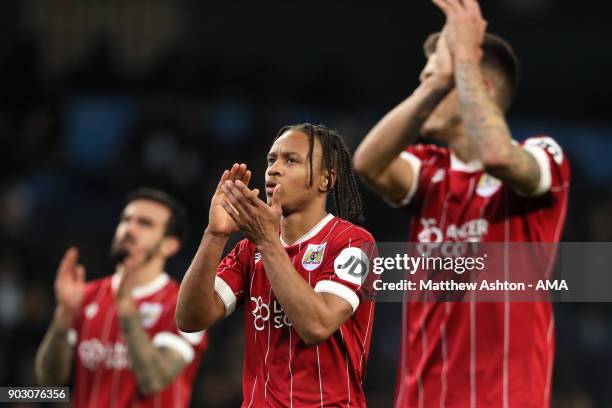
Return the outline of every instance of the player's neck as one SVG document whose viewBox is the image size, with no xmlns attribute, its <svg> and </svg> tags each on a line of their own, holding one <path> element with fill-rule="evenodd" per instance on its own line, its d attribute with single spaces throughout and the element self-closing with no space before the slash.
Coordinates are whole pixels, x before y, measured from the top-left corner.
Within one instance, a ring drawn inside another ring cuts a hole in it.
<svg viewBox="0 0 612 408">
<path fill-rule="evenodd" d="M 477 149 L 474 143 L 470 138 L 468 134 L 463 130 L 458 130 L 457 134 L 453 137 L 448 140 L 448 145 L 449 149 L 456 157 L 456 158 L 465 163 L 479 160 Z"/>
<path fill-rule="evenodd" d="M 327 215 L 327 212 L 324 207 L 321 208 L 313 208 L 306 211 L 292 213 L 287 216 L 283 216 L 281 220 L 281 236 L 284 242 L 290 245 L 296 242 L 301 237 L 307 233 L 313 228 Z"/>
</svg>

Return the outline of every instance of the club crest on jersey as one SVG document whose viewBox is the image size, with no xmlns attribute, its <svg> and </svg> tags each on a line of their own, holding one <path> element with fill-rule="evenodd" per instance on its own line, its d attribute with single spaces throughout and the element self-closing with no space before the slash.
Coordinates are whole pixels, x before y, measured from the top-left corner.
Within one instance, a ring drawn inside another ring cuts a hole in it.
<svg viewBox="0 0 612 408">
<path fill-rule="evenodd" d="M 476 189 L 476 193 L 480 196 L 485 198 L 493 195 L 498 191 L 502 184 L 500 180 L 493 177 L 487 174 L 483 174 L 480 178 Z"/>
<path fill-rule="evenodd" d="M 261 254 L 260 252 L 256 252 L 254 255 L 254 262 L 255 264 L 261 260 Z"/>
<path fill-rule="evenodd" d="M 308 271 L 312 271 L 321 265 L 323 259 L 326 243 L 321 244 L 309 244 L 302 260 L 302 267 Z"/>
<path fill-rule="evenodd" d="M 145 328 L 149 328 L 155 325 L 159 319 L 161 315 L 162 309 L 162 305 L 159 303 L 151 303 L 145 302 L 140 305 L 139 309 L 139 313 L 141 318 L 142 323 Z"/>
</svg>

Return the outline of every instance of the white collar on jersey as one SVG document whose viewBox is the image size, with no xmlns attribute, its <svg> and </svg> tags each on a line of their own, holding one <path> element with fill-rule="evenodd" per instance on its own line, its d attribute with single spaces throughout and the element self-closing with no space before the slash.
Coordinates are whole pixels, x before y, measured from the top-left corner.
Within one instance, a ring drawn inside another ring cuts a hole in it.
<svg viewBox="0 0 612 408">
<path fill-rule="evenodd" d="M 472 173 L 480 171 L 484 168 L 482 164 L 478 159 L 466 163 L 457 158 L 454 153 L 451 153 L 451 169 L 457 171 Z"/>
<path fill-rule="evenodd" d="M 138 299 L 146 297 L 151 295 L 155 293 L 164 287 L 169 281 L 169 277 L 167 273 L 164 272 L 150 282 L 143 285 L 137 287 L 132 290 L 132 298 Z M 116 291 L 119 285 L 120 281 L 120 275 L 116 273 L 112 276 L 111 286 L 112 284 L 113 291 Z"/>
<path fill-rule="evenodd" d="M 333 214 L 329 213 L 323 218 L 309 231 L 292 244 L 290 245 L 285 242 L 280 235 L 280 240 L 283 246 L 286 247 L 292 246 L 308 240 L 315 236 L 328 222 L 335 218 Z"/>
</svg>

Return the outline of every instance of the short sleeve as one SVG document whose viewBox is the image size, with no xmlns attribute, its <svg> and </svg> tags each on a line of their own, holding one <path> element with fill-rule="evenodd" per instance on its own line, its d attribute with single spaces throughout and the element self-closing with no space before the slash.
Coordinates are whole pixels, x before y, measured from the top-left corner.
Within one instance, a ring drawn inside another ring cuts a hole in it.
<svg viewBox="0 0 612 408">
<path fill-rule="evenodd" d="M 152 333 L 152 344 L 156 347 L 163 347 L 171 349 L 175 351 L 189 364 L 194 361 L 195 357 L 207 347 L 207 340 L 205 331 L 190 333 L 184 332 L 178 329 L 174 318 L 176 306 L 176 298 L 178 294 L 178 286 L 163 304 L 163 308 L 159 324 L 157 324 L 151 329 L 156 332 Z M 144 302 L 139 305 L 139 311 L 145 330 L 147 327 L 147 317 L 155 314 L 155 304 Z"/>
<path fill-rule="evenodd" d="M 377 255 L 376 245 L 372 236 L 366 231 L 360 227 L 352 226 L 328 243 L 321 268 L 316 270 L 317 274 L 314 280 L 314 290 L 318 293 L 331 293 L 347 301 L 351 306 L 354 313 L 362 300 L 368 298 L 368 293 L 366 289 L 368 277 L 372 269 L 372 260 Z"/>
<path fill-rule="evenodd" d="M 444 156 L 444 149 L 434 145 L 419 144 L 408 146 L 405 151 L 400 153 L 399 158 L 407 162 L 410 166 L 412 170 L 415 182 L 411 186 L 410 190 L 404 198 L 397 202 L 389 202 L 390 206 L 397 207 L 415 206 L 414 202 L 419 202 L 427 190 L 433 175 L 437 169 L 436 165 L 441 164 Z"/>
<path fill-rule="evenodd" d="M 569 182 L 570 174 L 569 165 L 562 149 L 558 143 L 553 138 L 546 136 L 532 137 L 528 139 L 523 143 L 522 147 L 533 156 L 538 164 L 540 171 L 540 181 L 538 187 L 531 195 L 536 196 L 544 195 L 550 191 L 565 187 Z"/>
<path fill-rule="evenodd" d="M 221 262 L 218 267 L 215 282 L 215 291 L 224 304 L 225 308 L 226 316 L 230 315 L 235 309 L 237 304 L 241 302 L 248 283 L 247 277 L 251 264 L 253 252 L 247 240 L 241 240 Z"/>
</svg>

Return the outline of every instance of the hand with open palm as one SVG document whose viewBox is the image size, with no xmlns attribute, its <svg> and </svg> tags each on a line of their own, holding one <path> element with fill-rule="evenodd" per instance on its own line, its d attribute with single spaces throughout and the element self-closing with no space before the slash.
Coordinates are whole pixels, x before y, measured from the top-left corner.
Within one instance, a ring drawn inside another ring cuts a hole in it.
<svg viewBox="0 0 612 408">
<path fill-rule="evenodd" d="M 216 190 L 212 198 L 209 213 L 209 223 L 207 229 L 210 233 L 217 236 L 228 237 L 232 234 L 239 231 L 238 226 L 223 206 L 224 198 L 222 187 L 226 181 L 230 181 L 234 182 L 239 180 L 247 186 L 251 178 L 251 171 L 247 169 L 246 164 L 239 164 L 235 163 L 230 170 L 224 171 Z M 230 208 L 230 211 L 235 211 L 235 208 Z M 257 193 L 260 191 L 256 189 Z"/>
<path fill-rule="evenodd" d="M 66 252 L 59 266 L 54 284 L 54 288 L 57 305 L 56 314 L 56 320 L 65 328 L 69 328 L 80 307 L 83 297 L 85 289 L 85 267 L 77 262 L 79 254 L 77 248 L 71 247 Z"/>
</svg>

